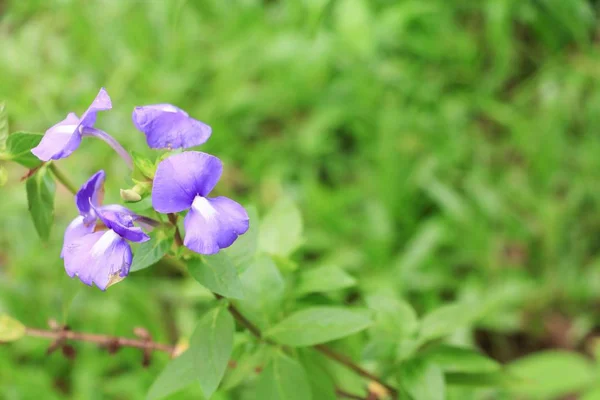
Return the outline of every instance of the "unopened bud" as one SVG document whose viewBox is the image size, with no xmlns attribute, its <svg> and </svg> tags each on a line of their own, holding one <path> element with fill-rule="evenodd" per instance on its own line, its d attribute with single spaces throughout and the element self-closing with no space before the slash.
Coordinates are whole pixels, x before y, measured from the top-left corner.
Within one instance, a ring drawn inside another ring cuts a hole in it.
<svg viewBox="0 0 600 400">
<path fill-rule="evenodd" d="M 139 193 L 138 193 L 132 189 L 120 189 L 120 195 L 122 199 L 128 202 L 137 202 L 141 200 L 142 198 Z"/>
</svg>

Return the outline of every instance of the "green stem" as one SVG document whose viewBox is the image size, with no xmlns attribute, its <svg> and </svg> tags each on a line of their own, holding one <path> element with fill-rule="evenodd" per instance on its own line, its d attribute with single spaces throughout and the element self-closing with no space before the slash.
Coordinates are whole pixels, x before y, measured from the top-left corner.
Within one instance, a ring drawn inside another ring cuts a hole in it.
<svg viewBox="0 0 600 400">
<path fill-rule="evenodd" d="M 56 166 L 52 161 L 49 165 L 49 168 L 58 181 L 68 190 L 73 194 L 75 195 L 77 193 L 78 189 Z"/>
</svg>

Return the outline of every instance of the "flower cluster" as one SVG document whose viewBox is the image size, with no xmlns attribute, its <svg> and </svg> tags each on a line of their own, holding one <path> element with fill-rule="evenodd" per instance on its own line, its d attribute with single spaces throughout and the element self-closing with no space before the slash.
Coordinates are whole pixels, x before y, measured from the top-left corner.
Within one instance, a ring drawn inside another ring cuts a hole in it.
<svg viewBox="0 0 600 400">
<path fill-rule="evenodd" d="M 184 220 L 185 234 L 183 245 L 193 251 L 204 255 L 214 254 L 229 246 L 250 227 L 247 211 L 238 203 L 226 197 L 207 197 L 219 181 L 223 167 L 221 160 L 209 154 L 195 151 L 185 151 L 165 157 L 158 165 L 152 184 L 152 206 L 158 213 L 171 214 L 188 210 Z M 151 230 L 163 223 L 137 214 L 121 205 L 102 205 L 103 186 L 105 178 L 105 171 L 99 171 L 81 186 L 74 198 L 80 214 L 66 228 L 61 256 L 64 260 L 66 272 L 71 277 L 77 277 L 88 286 L 94 284 L 102 290 L 128 276 L 133 257 L 129 242 L 144 242 L 151 238 L 141 229 Z M 154 149 L 184 149 L 202 144 L 211 136 L 212 130 L 208 125 L 192 118 L 184 111 L 169 103 L 136 107 L 131 118 L 136 128 L 145 134 L 148 145 Z M 40 143 L 31 152 L 43 161 L 58 160 L 69 156 L 78 148 L 84 136 L 94 136 L 107 142 L 131 167 L 133 163 L 129 154 L 117 141 L 105 132 L 94 127 L 98 111 L 111 110 L 112 104 L 107 92 L 103 87 L 88 109 L 78 118 L 76 114 L 70 112 L 65 119 L 48 129 Z"/>
</svg>

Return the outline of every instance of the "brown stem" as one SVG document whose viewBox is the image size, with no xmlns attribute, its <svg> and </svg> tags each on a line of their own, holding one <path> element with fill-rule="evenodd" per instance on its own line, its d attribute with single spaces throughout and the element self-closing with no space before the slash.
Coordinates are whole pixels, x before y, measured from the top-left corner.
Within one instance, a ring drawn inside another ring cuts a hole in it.
<svg viewBox="0 0 600 400">
<path fill-rule="evenodd" d="M 340 398 L 344 398 L 356 400 L 368 400 L 363 397 L 350 393 L 340 389 L 336 389 L 336 395 Z"/>
<path fill-rule="evenodd" d="M 145 339 L 137 339 L 79 332 L 67 330 L 46 330 L 27 327 L 26 330 L 26 335 L 34 337 L 39 337 L 56 340 L 71 340 L 95 343 L 109 348 L 130 347 L 153 351 L 163 351 L 173 356 L 175 350 L 175 346 L 156 342 Z"/>
<path fill-rule="evenodd" d="M 324 345 L 315 345 L 314 348 L 329 358 L 336 361 L 354 371 L 359 375 L 369 379 L 378 383 L 387 389 L 393 396 L 395 399 L 397 396 L 397 390 L 393 387 L 383 381 L 368 371 L 357 365 L 348 357 L 342 354 L 336 352 L 328 347 Z"/>
<path fill-rule="evenodd" d="M 177 222 L 178 218 L 177 214 L 172 213 L 168 213 L 168 218 L 170 222 L 175 228 L 175 242 L 179 247 L 183 246 L 183 242 L 182 238 Z"/>
<path fill-rule="evenodd" d="M 393 387 L 382 381 L 381 379 L 354 363 L 351 359 L 344 355 L 336 352 L 324 345 L 315 345 L 314 348 L 329 358 L 347 367 L 355 372 L 359 375 L 376 382 L 387 389 L 392 394 L 393 398 L 397 398 L 397 390 Z M 250 321 L 231 303 L 228 308 L 233 317 L 243 326 L 251 332 L 254 336 L 267 342 L 273 344 L 274 342 L 263 338 L 262 333 L 259 328 Z M 224 297 L 215 293 L 216 298 L 221 299 Z"/>
</svg>

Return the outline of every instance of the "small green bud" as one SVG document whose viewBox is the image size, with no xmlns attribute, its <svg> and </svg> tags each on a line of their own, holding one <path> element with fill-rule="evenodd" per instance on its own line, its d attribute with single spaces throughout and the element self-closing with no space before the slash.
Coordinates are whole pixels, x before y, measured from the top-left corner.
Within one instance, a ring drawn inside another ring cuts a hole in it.
<svg viewBox="0 0 600 400">
<path fill-rule="evenodd" d="M 142 198 L 139 193 L 132 189 L 120 189 L 120 195 L 122 199 L 128 202 L 137 202 L 141 200 Z"/>
</svg>

